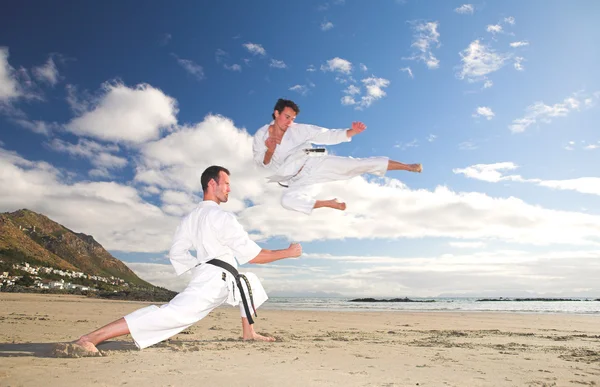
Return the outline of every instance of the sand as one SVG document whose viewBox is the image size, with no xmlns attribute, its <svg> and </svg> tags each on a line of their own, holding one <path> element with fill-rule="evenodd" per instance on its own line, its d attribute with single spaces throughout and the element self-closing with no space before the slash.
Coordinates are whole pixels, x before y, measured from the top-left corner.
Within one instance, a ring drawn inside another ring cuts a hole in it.
<svg viewBox="0 0 600 387">
<path fill-rule="evenodd" d="M 261 310 L 255 326 L 257 332 L 278 338 L 276 343 L 242 342 L 238 308 L 220 307 L 196 325 L 169 340 L 141 351 L 136 348 L 128 335 L 99 345 L 102 357 L 86 357 L 84 352 L 65 343 L 149 303 L 89 299 L 85 297 L 0 293 L 0 386 L 183 386 L 200 385 L 223 386 L 575 386 L 600 386 L 600 316 L 550 314 L 405 312 L 321 312 Z"/>
</svg>

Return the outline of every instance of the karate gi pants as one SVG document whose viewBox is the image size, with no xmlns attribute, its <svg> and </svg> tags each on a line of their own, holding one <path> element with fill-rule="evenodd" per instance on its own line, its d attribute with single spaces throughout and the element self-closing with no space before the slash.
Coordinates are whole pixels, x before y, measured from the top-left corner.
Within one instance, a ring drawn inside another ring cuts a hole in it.
<svg viewBox="0 0 600 387">
<path fill-rule="evenodd" d="M 301 171 L 289 181 L 289 187 L 285 189 L 281 199 L 281 203 L 284 208 L 309 214 L 312 212 L 316 201 L 315 196 L 318 194 L 319 188 L 316 184 L 349 179 L 364 174 L 371 174 L 379 176 L 384 176 L 387 170 L 389 158 L 385 157 L 358 158 L 334 156 L 324 155 L 326 156 L 312 157 L 308 158 Z"/>
<path fill-rule="evenodd" d="M 124 317 L 136 346 L 141 349 L 145 348 L 167 339 L 186 329 L 206 316 L 214 309 L 226 302 L 234 306 L 239 303 L 242 318 L 246 316 L 239 291 L 234 283 L 232 290 L 231 281 L 234 276 L 228 275 L 226 282 L 222 278 L 223 269 L 210 265 L 202 265 L 192 269 L 192 278 L 185 290 L 173 298 L 170 302 L 159 307 L 152 305 L 138 310 Z M 251 273 L 244 273 L 251 285 L 255 309 L 258 309 L 268 298 L 257 276 Z M 248 297 L 249 293 L 245 281 L 241 280 L 245 293 Z M 252 307 L 248 298 L 249 305 L 252 314 Z"/>
</svg>

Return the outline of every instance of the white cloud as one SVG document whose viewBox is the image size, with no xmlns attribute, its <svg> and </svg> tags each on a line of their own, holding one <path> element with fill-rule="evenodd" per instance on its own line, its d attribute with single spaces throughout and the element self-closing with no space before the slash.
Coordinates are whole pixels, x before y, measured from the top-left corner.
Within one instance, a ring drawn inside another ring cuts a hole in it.
<svg viewBox="0 0 600 387">
<path fill-rule="evenodd" d="M 477 118 L 478 117 L 483 117 L 487 119 L 487 120 L 491 120 L 495 115 L 491 108 L 487 107 L 478 107 L 475 112 L 472 116 Z"/>
<path fill-rule="evenodd" d="M 502 24 L 506 25 L 507 24 L 513 26 L 515 23 L 515 18 L 511 16 L 505 18 L 498 23 L 492 25 L 488 25 L 486 29 L 488 33 L 489 32 L 495 37 L 496 34 L 502 34 L 515 35 L 512 33 L 506 33 L 502 25 Z"/>
<path fill-rule="evenodd" d="M 300 85 L 298 84 L 289 88 L 290 91 L 294 91 L 297 92 L 302 95 L 307 95 L 307 94 L 309 90 L 308 86 L 304 85 Z"/>
<path fill-rule="evenodd" d="M 265 56 L 266 54 L 266 50 L 261 46 L 263 45 L 252 43 L 246 43 L 242 45 L 252 54 L 255 55 Z"/>
<path fill-rule="evenodd" d="M 58 69 L 51 55 L 43 66 L 34 67 L 32 71 L 35 77 L 40 81 L 47 83 L 52 86 L 56 85 L 60 78 Z"/>
<path fill-rule="evenodd" d="M 225 63 L 224 68 L 228 70 L 233 71 L 241 72 L 242 70 L 241 66 L 238 64 L 234 64 L 230 66 L 226 64 Z"/>
<path fill-rule="evenodd" d="M 480 242 L 449 242 L 449 246 L 463 249 L 465 248 L 469 249 L 482 248 L 486 246 L 487 245 L 483 242 L 479 241 Z"/>
<path fill-rule="evenodd" d="M 53 151 L 62 152 L 81 158 L 89 159 L 94 166 L 103 170 L 112 169 L 120 169 L 126 166 L 128 162 L 126 158 L 113 155 L 112 153 L 117 153 L 120 149 L 118 146 L 113 144 L 105 145 L 92 141 L 84 139 L 80 139 L 77 144 L 70 143 L 56 138 L 47 144 Z"/>
<path fill-rule="evenodd" d="M 432 134 L 431 134 L 427 137 L 427 141 L 430 142 L 436 141 L 434 140 L 438 137 L 436 135 Z"/>
<path fill-rule="evenodd" d="M 33 121 L 26 119 L 22 119 L 16 118 L 11 120 L 20 126 L 32 131 L 32 132 L 48 136 L 52 133 L 52 131 L 60 128 L 60 125 L 56 123 L 50 123 L 42 121 Z"/>
<path fill-rule="evenodd" d="M 565 150 L 571 151 L 575 149 L 574 148 L 575 142 L 573 141 L 569 141 L 567 146 L 565 146 Z"/>
<path fill-rule="evenodd" d="M 179 219 L 168 214 L 191 210 L 192 198 L 200 192 L 200 174 L 210 164 L 222 165 L 232 170 L 232 193 L 225 209 L 237 212 L 240 221 L 256 240 L 280 236 L 289 240 L 305 241 L 353 238 L 413 238 L 442 237 L 463 240 L 494 240 L 531 245 L 558 244 L 584 245 L 598 243 L 597 237 L 600 232 L 600 216 L 547 209 L 515 198 L 499 198 L 472 192 L 455 192 L 441 185 L 432 190 L 413 190 L 394 178 L 404 175 L 392 171 L 386 179 L 367 179 L 359 177 L 347 181 L 324 184 L 318 198 L 337 197 L 347 202 L 349 208 L 344 212 L 317 210 L 310 217 L 283 209 L 279 202 L 283 189 L 276 184 L 265 184 L 265 174 L 252 163 L 252 139 L 245 130 L 236 128 L 231 120 L 224 117 L 209 115 L 200 123 L 182 127 L 161 139 L 142 145 L 139 154 L 130 158 L 136 163 L 134 181 L 123 183 L 71 183 L 63 173 L 47 163 L 26 160 L 13 152 L 0 151 L 0 209 L 11 210 L 25 207 L 45 214 L 74 230 L 91 234 L 106 247 L 113 250 L 159 252 L 168 249 L 171 237 Z M 175 191 L 160 197 L 161 206 L 144 201 L 140 193 Z M 376 203 L 395 203 L 394 206 L 381 206 Z M 255 204 L 249 208 L 245 199 Z"/>
<path fill-rule="evenodd" d="M 437 20 L 436 22 L 412 23 L 412 28 L 414 32 L 413 39 L 414 37 L 413 43 L 410 45 L 417 50 L 412 56 L 405 59 L 423 61 L 429 69 L 435 69 L 439 67 L 439 61 L 432 52 L 433 48 L 438 48 L 440 45 L 439 39 L 440 35 L 437 30 L 438 26 L 439 26 Z"/>
<path fill-rule="evenodd" d="M 227 58 L 228 60 L 229 55 L 227 52 L 221 49 L 217 49 L 217 50 L 215 53 L 215 58 L 216 62 L 220 64 L 224 62 Z"/>
<path fill-rule="evenodd" d="M 498 25 L 488 25 L 486 29 L 487 31 L 492 33 L 493 34 L 499 33 L 503 32 L 503 29 L 501 25 L 497 24 Z"/>
<path fill-rule="evenodd" d="M 454 10 L 456 13 L 463 14 L 473 14 L 474 12 L 474 8 L 472 4 L 464 4 Z"/>
<path fill-rule="evenodd" d="M 239 214 L 246 227 L 262 235 L 278 235 L 289 240 L 301 241 L 358 238 L 375 235 L 379 238 L 410 238 L 443 237 L 466 239 L 491 239 L 530 245 L 564 244 L 579 245 L 599 245 L 600 217 L 576 212 L 552 210 L 529 204 L 517 198 L 500 198 L 473 192 L 455 192 L 441 185 L 432 190 L 412 190 L 393 178 L 382 182 L 369 182 L 363 178 L 356 178 L 345 182 L 330 183 L 322 186 L 321 198 L 338 197 L 349 205 L 346 212 L 316 211 L 309 217 L 283 210 L 274 201 L 272 208 L 266 204 L 247 208 Z M 372 201 L 377 196 L 377 203 L 395 203 L 394 206 L 378 206 Z M 354 222 L 360 222 L 361 228 L 351 227 Z"/>
<path fill-rule="evenodd" d="M 361 106 L 365 107 L 369 107 L 373 102 L 386 96 L 386 93 L 383 89 L 389 86 L 390 82 L 389 80 L 382 78 L 378 78 L 373 76 L 362 80 L 366 90 L 366 94 L 362 98 L 361 102 Z"/>
<path fill-rule="evenodd" d="M 410 67 L 407 67 L 399 69 L 404 72 L 407 72 L 410 77 L 410 78 L 414 78 L 414 76 L 412 70 L 411 71 Z"/>
<path fill-rule="evenodd" d="M 518 71 L 524 71 L 524 66 L 523 68 L 522 62 L 526 60 L 522 57 L 515 57 L 514 68 Z"/>
<path fill-rule="evenodd" d="M 365 72 L 368 71 L 368 67 L 365 64 L 361 63 L 360 63 L 359 67 L 361 71 Z"/>
<path fill-rule="evenodd" d="M 347 84 L 351 82 L 356 82 L 355 79 L 354 80 L 352 76 L 342 77 L 344 76 L 336 76 L 335 79 L 336 82 L 340 84 Z"/>
<path fill-rule="evenodd" d="M 109 141 L 121 141 L 131 143 L 141 143 L 159 137 L 161 131 L 177 123 L 176 116 L 177 112 L 176 101 L 159 90 L 149 85 L 144 84 L 131 88 L 119 83 L 104 83 L 103 88 L 103 94 L 89 109 L 80 116 L 73 119 L 67 124 L 66 128 L 73 133 L 82 136 L 87 136 Z"/>
<path fill-rule="evenodd" d="M 405 150 L 409 148 L 413 148 L 418 147 L 418 141 L 417 139 L 413 139 L 413 140 L 407 143 L 402 143 L 402 142 L 395 145 L 394 144 L 394 148 L 398 148 L 402 150 Z"/>
<path fill-rule="evenodd" d="M 80 182 L 70 183 L 68 173 L 64 173 L 45 162 L 27 160 L 15 153 L 0 149 L 0 208 L 4 211 L 12 211 L 23 208 L 27 208 L 45 215 L 76 232 L 83 232 L 91 235 L 107 249 L 114 250 L 146 252 L 163 251 L 169 248 L 173 232 L 179 221 L 178 218 L 166 216 L 159 208 L 141 199 L 133 187 L 112 182 Z"/>
<path fill-rule="evenodd" d="M 283 69 L 287 67 L 287 66 L 284 62 L 284 61 L 279 60 L 271 59 L 269 66 L 270 67 L 281 69 Z"/>
<path fill-rule="evenodd" d="M 0 47 L 0 103 L 9 101 L 23 96 L 24 93 L 18 81 L 15 70 L 8 62 L 9 52 L 8 48 L 4 47 Z"/>
<path fill-rule="evenodd" d="M 510 171 L 518 168 L 518 166 L 511 162 L 505 162 L 493 164 L 482 164 L 474 165 L 463 169 L 457 168 L 452 171 L 457 174 L 462 174 L 470 178 L 489 182 L 514 181 L 524 183 L 532 183 L 541 186 L 561 190 L 569 190 L 587 194 L 600 195 L 600 178 L 596 177 L 584 177 L 572 179 L 556 180 L 544 180 L 535 178 L 527 179 L 519 175 L 504 175 L 502 171 Z"/>
<path fill-rule="evenodd" d="M 333 28 L 334 27 L 333 23 L 332 23 L 328 21 L 323 21 L 325 22 L 321 23 L 321 30 L 323 31 L 327 31 Z"/>
<path fill-rule="evenodd" d="M 358 86 L 351 84 L 343 91 L 346 95 L 341 98 L 341 103 L 346 106 L 351 105 L 355 106 L 356 109 L 363 109 L 369 107 L 373 102 L 386 96 L 386 93 L 383 89 L 389 86 L 389 80 L 372 76 L 372 77 L 361 79 L 365 89 L 365 93 L 361 96 L 361 90 Z"/>
<path fill-rule="evenodd" d="M 126 158 L 116 156 L 106 152 L 100 152 L 92 158 L 92 163 L 99 167 L 119 169 L 127 165 L 128 162 Z"/>
<path fill-rule="evenodd" d="M 504 180 L 522 180 L 521 176 L 516 176 L 508 177 L 503 175 L 502 171 L 510 171 L 518 168 L 518 166 L 511 162 L 501 162 L 503 163 L 487 164 L 481 164 L 473 165 L 463 169 L 459 168 L 452 169 L 454 174 L 462 174 L 469 178 L 491 182 L 498 182 Z"/>
<path fill-rule="evenodd" d="M 183 291 L 191 279 L 191 274 L 190 272 L 177 276 L 171 264 L 150 263 L 128 262 L 124 263 L 137 275 L 141 278 L 155 285 L 178 292 Z"/>
<path fill-rule="evenodd" d="M 197 196 L 186 192 L 171 190 L 164 190 L 161 195 L 161 201 L 162 203 L 161 208 L 166 214 L 175 216 L 182 217 L 188 214 L 191 208 L 194 208 L 196 204 L 202 199 Z"/>
<path fill-rule="evenodd" d="M 579 178 L 560 180 L 549 180 L 531 179 L 527 181 L 535 182 L 542 186 L 560 190 L 570 190 L 579 192 L 587 194 L 600 195 L 600 178 L 596 177 L 583 177 Z"/>
<path fill-rule="evenodd" d="M 335 58 L 328 60 L 326 65 L 321 65 L 321 70 L 324 71 L 338 72 L 344 74 L 350 74 L 352 70 L 352 63 L 344 59 L 336 57 Z"/>
<path fill-rule="evenodd" d="M 67 97 L 66 99 L 71 109 L 75 114 L 80 115 L 89 110 L 92 103 L 93 97 L 86 91 L 83 92 L 81 98 L 79 95 L 80 93 L 75 85 L 68 84 L 66 85 Z"/>
<path fill-rule="evenodd" d="M 474 150 L 478 148 L 478 145 L 474 142 L 471 140 L 467 141 L 465 141 L 460 143 L 458 146 L 460 150 Z"/>
<path fill-rule="evenodd" d="M 544 123 L 550 123 L 552 118 L 557 117 L 566 117 L 571 112 L 575 110 L 580 110 L 581 107 L 580 94 L 576 93 L 572 96 L 567 98 L 562 102 L 550 106 L 540 101 L 533 104 L 527 107 L 525 116 L 514 120 L 513 121 L 509 128 L 513 133 L 520 133 L 525 131 L 530 126 L 537 123 L 538 120 Z M 594 104 L 584 104 L 584 107 L 589 107 Z M 595 94 L 592 98 L 596 99 L 598 98 Z M 584 100 L 587 99 L 584 95 Z"/>
<path fill-rule="evenodd" d="M 486 80 L 484 83 L 483 89 L 484 87 L 484 89 L 488 88 L 491 88 L 493 85 L 493 81 L 489 80 Z"/>
<path fill-rule="evenodd" d="M 210 165 L 221 165 L 231 170 L 234 182 L 227 207 L 239 212 L 245 206 L 243 200 L 248 197 L 259 202 L 265 188 L 265 174 L 254 166 L 252 159 L 252 140 L 246 131 L 236 128 L 231 120 L 221 116 L 207 115 L 203 121 L 194 125 L 182 127 L 163 138 L 143 145 L 136 170 L 135 181 L 139 184 L 186 192 L 190 194 L 201 192 L 200 177 L 203 170 Z M 177 148 L 177 152 L 172 151 Z"/>
<path fill-rule="evenodd" d="M 345 94 L 351 95 L 360 94 L 361 91 L 360 88 L 354 85 L 349 85 L 344 91 Z"/>
<path fill-rule="evenodd" d="M 179 65 L 198 80 L 202 80 L 205 79 L 203 67 L 190 60 L 186 59 L 181 59 L 176 54 L 172 54 L 176 59 Z"/>
<path fill-rule="evenodd" d="M 363 297 L 368 296 L 385 298 L 402 296 L 415 297 L 432 297 L 447 293 L 458 294 L 488 294 L 493 291 L 496 296 L 522 296 L 523 289 L 540 294 L 550 294 L 574 297 L 578 293 L 577 289 L 589 289 L 587 296 L 596 297 L 597 279 L 600 274 L 600 250 L 578 250 L 533 252 L 512 249 L 508 250 L 482 251 L 434 255 L 365 256 L 324 254 L 316 253 L 305 254 L 299 259 L 287 260 L 265 265 L 245 265 L 241 271 L 255 273 L 262 281 L 267 292 L 272 295 L 285 293 L 296 294 L 302 289 L 304 295 L 319 292 L 334 293 L 349 297 Z M 147 281 L 180 292 L 190 277 L 176 278 L 170 264 L 126 263 L 134 272 Z M 467 245 L 455 248 L 471 248 Z M 475 249 L 478 242 L 472 242 Z"/>
<path fill-rule="evenodd" d="M 462 67 L 457 76 L 461 80 L 465 79 L 470 82 L 474 82 L 487 80 L 487 75 L 498 70 L 504 66 L 505 62 L 510 56 L 508 55 L 496 53 L 494 50 L 483 44 L 478 40 L 471 42 L 468 48 L 460 52 Z"/>
<path fill-rule="evenodd" d="M 515 48 L 527 46 L 529 45 L 529 42 L 527 41 L 517 41 L 515 42 L 511 42 L 510 45 L 511 47 Z"/>
<path fill-rule="evenodd" d="M 350 95 L 346 95 L 341 98 L 341 104 L 346 106 L 351 105 L 356 105 L 357 103 L 355 99 L 351 96 Z"/>
</svg>

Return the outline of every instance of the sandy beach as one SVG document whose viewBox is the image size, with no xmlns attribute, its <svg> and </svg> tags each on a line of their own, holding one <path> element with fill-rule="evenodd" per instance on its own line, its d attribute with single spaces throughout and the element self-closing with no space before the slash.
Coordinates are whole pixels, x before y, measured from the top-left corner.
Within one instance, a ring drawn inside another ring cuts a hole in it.
<svg viewBox="0 0 600 387">
<path fill-rule="evenodd" d="M 88 297 L 0 293 L 0 386 L 34 386 L 49 385 L 72 386 L 181 386 L 198 385 L 229 386 L 507 386 L 600 386 L 600 316 L 536 314 L 485 313 L 323 312 L 261 310 L 256 325 L 257 332 L 274 336 L 278 341 L 274 343 L 242 342 L 238 308 L 220 307 L 196 325 L 167 341 L 139 352 L 128 336 L 99 345 L 102 357 L 81 357 L 63 344 L 148 303 L 88 299 Z"/>
</svg>

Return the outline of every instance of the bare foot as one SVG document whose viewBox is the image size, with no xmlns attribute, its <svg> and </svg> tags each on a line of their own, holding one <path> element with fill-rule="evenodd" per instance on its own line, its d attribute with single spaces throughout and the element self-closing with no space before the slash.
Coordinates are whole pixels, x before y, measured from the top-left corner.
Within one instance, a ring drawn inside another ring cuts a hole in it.
<svg viewBox="0 0 600 387">
<path fill-rule="evenodd" d="M 95 353 L 99 353 L 99 351 L 95 345 L 94 344 L 83 337 L 82 337 L 78 340 L 73 342 L 73 344 L 77 345 L 89 352 Z"/>
<path fill-rule="evenodd" d="M 252 332 L 252 336 L 250 337 L 244 337 L 243 339 L 246 341 L 252 340 L 257 341 L 262 341 L 271 342 L 275 341 L 275 338 L 258 334 L 254 332 Z"/>
<path fill-rule="evenodd" d="M 346 209 L 346 205 L 345 202 L 341 202 L 336 198 L 334 198 L 334 199 L 327 201 L 329 205 L 327 205 L 331 208 L 343 211 Z"/>
</svg>

